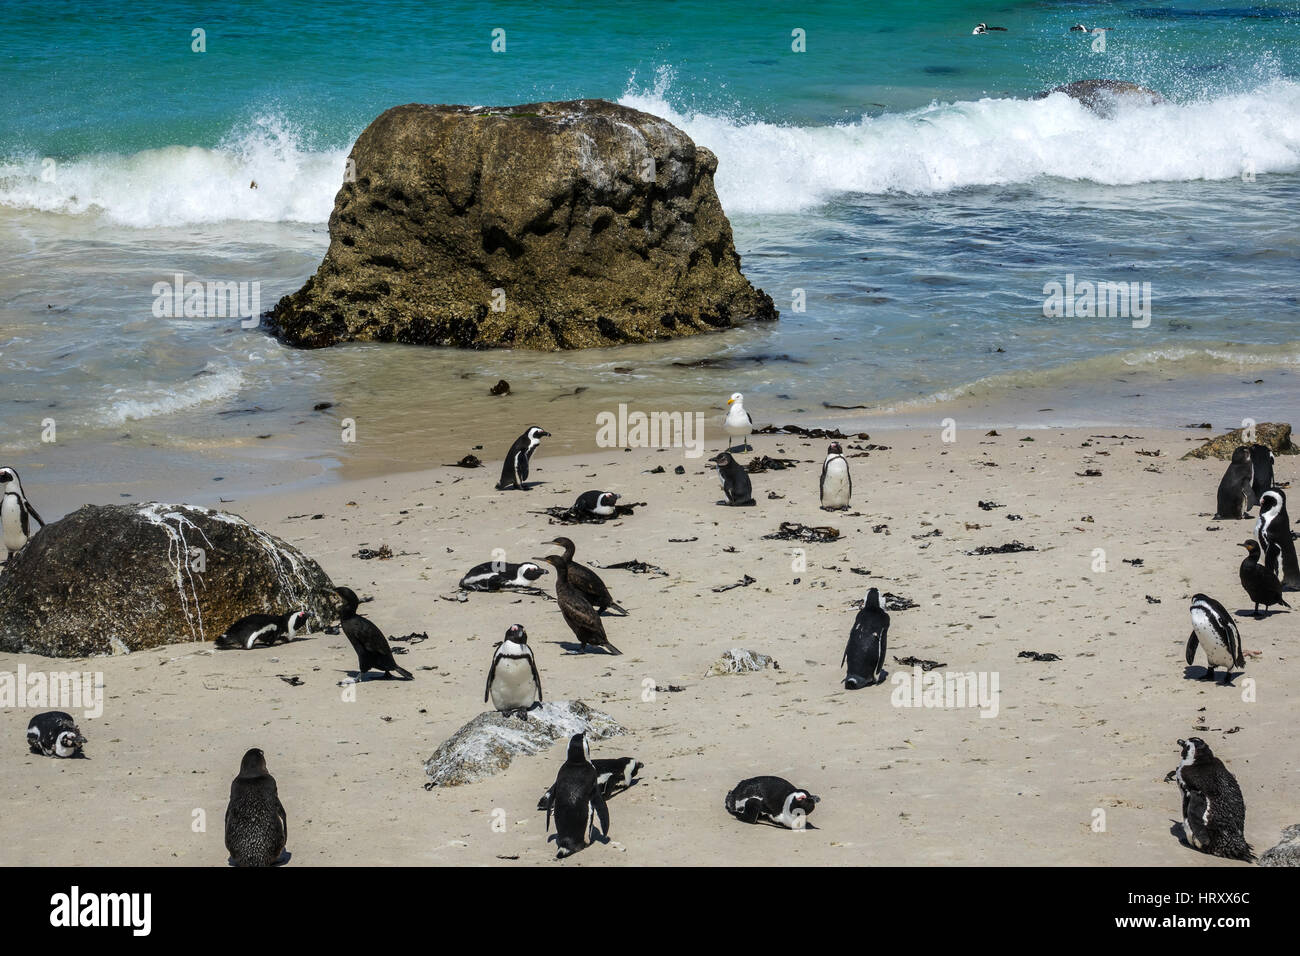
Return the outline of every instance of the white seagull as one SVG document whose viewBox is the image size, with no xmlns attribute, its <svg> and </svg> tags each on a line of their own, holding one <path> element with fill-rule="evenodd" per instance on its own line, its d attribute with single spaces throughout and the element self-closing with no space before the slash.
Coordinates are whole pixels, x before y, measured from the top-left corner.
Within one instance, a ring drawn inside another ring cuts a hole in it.
<svg viewBox="0 0 1300 956">
<path fill-rule="evenodd" d="M 728 410 L 724 424 L 724 429 L 729 438 L 734 442 L 732 447 L 738 447 L 744 450 L 753 450 L 749 442 L 749 437 L 753 429 L 752 419 L 743 406 L 743 395 L 735 392 L 728 401 Z M 735 446 L 734 441 L 740 438 L 744 438 L 744 444 L 740 446 Z"/>
</svg>

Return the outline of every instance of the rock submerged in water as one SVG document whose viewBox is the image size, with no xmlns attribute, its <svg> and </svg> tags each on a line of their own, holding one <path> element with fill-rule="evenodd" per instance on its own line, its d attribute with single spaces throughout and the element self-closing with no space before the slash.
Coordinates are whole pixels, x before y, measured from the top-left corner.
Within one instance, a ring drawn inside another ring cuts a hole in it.
<svg viewBox="0 0 1300 956">
<path fill-rule="evenodd" d="M 1106 79 L 1092 79 L 1072 82 L 1037 94 L 1034 98 L 1041 99 L 1056 93 L 1063 93 L 1076 100 L 1089 109 L 1102 116 L 1112 116 L 1120 103 L 1135 103 L 1153 105 L 1165 102 L 1164 97 L 1154 90 L 1129 82 Z"/>
<path fill-rule="evenodd" d="M 104 506 L 88 505 L 42 529 L 9 561 L 0 577 L 0 650 L 63 657 L 126 653 L 168 644 L 214 639 L 239 618 L 256 612 L 281 613 L 292 607 L 305 607 L 316 622 L 333 620 L 338 610 L 332 582 L 314 560 L 236 515 L 188 505 L 148 503 Z"/>
<path fill-rule="evenodd" d="M 1214 438 L 1181 456 L 1181 460 L 1192 458 L 1203 459 L 1212 457 L 1222 460 L 1230 460 L 1235 450 L 1240 446 L 1250 444 L 1244 437 L 1245 429 L 1239 428 Z M 1300 454 L 1300 450 L 1292 441 L 1292 426 L 1288 423 L 1260 423 L 1255 425 L 1255 442 L 1264 445 L 1276 455 L 1291 455 Z"/>
<path fill-rule="evenodd" d="M 1293 867 L 1300 866 L 1300 824 L 1293 824 L 1282 829 L 1282 841 L 1260 855 L 1258 859 L 1258 865 L 1269 867 Z"/>
<path fill-rule="evenodd" d="M 547 750 L 559 739 L 584 731 L 591 741 L 626 734 L 626 730 L 610 716 L 587 706 L 583 701 L 548 701 L 528 713 L 527 720 L 493 711 L 482 713 L 461 728 L 437 748 L 423 766 L 429 779 L 425 789 L 443 786 L 458 786 L 482 780 L 508 768 L 516 756 L 531 755 Z"/>
<path fill-rule="evenodd" d="M 716 661 L 711 666 L 704 676 L 718 676 L 761 671 L 769 667 L 780 670 L 779 663 L 770 656 L 742 648 L 732 648 L 727 651 Z"/>
<path fill-rule="evenodd" d="M 386 110 L 363 131 L 350 154 L 350 175 L 337 195 L 329 226 L 331 244 L 317 272 L 298 292 L 284 297 L 268 315 L 274 332 L 288 344 L 312 349 L 349 341 L 378 341 L 472 348 L 570 349 L 662 340 L 778 317 L 771 299 L 742 275 L 730 227 L 713 186 L 717 157 L 661 118 L 599 99 L 491 108 L 411 104 Z"/>
</svg>

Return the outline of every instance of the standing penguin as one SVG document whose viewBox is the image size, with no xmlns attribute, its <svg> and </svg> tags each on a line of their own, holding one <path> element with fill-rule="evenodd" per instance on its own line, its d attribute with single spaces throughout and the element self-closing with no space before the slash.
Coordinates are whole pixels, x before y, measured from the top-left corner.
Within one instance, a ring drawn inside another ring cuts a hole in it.
<svg viewBox="0 0 1300 956">
<path fill-rule="evenodd" d="M 746 823 L 755 823 L 761 818 L 791 829 L 803 829 L 806 816 L 812 812 L 820 798 L 803 789 L 795 787 L 786 780 L 775 776 L 760 776 L 740 781 L 724 798 L 724 809 Z"/>
<path fill-rule="evenodd" d="M 406 680 L 413 680 L 413 675 L 395 662 L 391 648 L 381 630 L 365 617 L 355 613 L 360 601 L 354 591 L 345 587 L 337 587 L 336 592 L 344 602 L 339 613 L 340 625 L 358 657 L 357 681 L 366 672 L 373 669 L 385 672 L 385 676 L 391 678 L 394 671 Z"/>
<path fill-rule="evenodd" d="M 230 855 L 230 862 L 236 867 L 265 867 L 275 865 L 284 854 L 287 841 L 287 816 L 279 798 L 275 778 L 268 772 L 263 751 L 254 747 L 244 754 L 238 776 L 232 781 L 225 819 L 225 845 Z"/>
<path fill-rule="evenodd" d="M 1269 606 L 1280 605 L 1289 609 L 1290 605 L 1282 598 L 1282 585 L 1274 574 L 1257 562 L 1261 552 L 1259 544 L 1253 540 L 1246 540 L 1239 545 L 1247 550 L 1247 555 L 1243 560 L 1239 569 L 1240 582 L 1254 604 L 1254 613 L 1256 617 L 1267 616 Z M 1263 616 L 1259 610 L 1261 603 L 1265 608 Z"/>
<path fill-rule="evenodd" d="M 549 833 L 551 817 L 555 816 L 558 852 L 556 858 L 563 858 L 586 847 L 593 815 L 598 819 L 603 836 L 609 837 L 609 817 L 597 770 L 590 760 L 588 744 L 583 733 L 572 735 L 568 746 L 566 762 L 561 768 L 550 791 L 551 799 L 546 808 L 546 829 Z"/>
<path fill-rule="evenodd" d="M 717 464 L 718 476 L 728 504 L 734 506 L 753 505 L 752 486 L 747 470 L 741 465 L 727 452 L 723 452 L 709 460 Z"/>
<path fill-rule="evenodd" d="M 565 621 L 578 639 L 584 652 L 588 646 L 604 647 L 608 653 L 618 655 L 622 652 L 608 640 L 599 613 L 584 594 L 575 587 L 569 576 L 570 565 L 564 556 L 551 555 L 541 559 L 556 569 L 556 599 Z"/>
<path fill-rule="evenodd" d="M 1225 685 L 1232 685 L 1232 667 L 1244 668 L 1245 664 L 1240 634 L 1231 616 L 1219 602 L 1203 594 L 1194 595 L 1190 609 L 1193 627 L 1186 646 L 1185 660 L 1188 666 L 1192 666 L 1198 644 L 1204 651 L 1207 662 L 1207 669 L 1203 679 L 1213 681 L 1215 669 L 1222 666 L 1225 670 Z"/>
<path fill-rule="evenodd" d="M 1254 860 L 1253 850 L 1244 837 L 1245 808 L 1244 799 L 1236 779 L 1202 739 L 1195 737 L 1177 741 L 1181 748 L 1181 762 L 1174 773 L 1182 794 L 1183 829 L 1188 844 L 1208 854 L 1250 862 Z"/>
<path fill-rule="evenodd" d="M 1249 448 L 1243 445 L 1234 450 L 1231 461 L 1222 478 L 1217 493 L 1217 509 L 1215 517 L 1221 519 L 1239 519 L 1245 517 L 1253 481 L 1253 467 Z"/>
<path fill-rule="evenodd" d="M 589 568 L 573 560 L 576 548 L 571 539 L 560 536 L 546 543 L 561 547 L 564 551 L 564 557 L 568 565 L 568 578 L 571 585 L 585 596 L 598 612 L 602 613 L 610 607 L 626 616 L 628 612 L 614 601 L 607 587 L 601 578 Z"/>
<path fill-rule="evenodd" d="M 1258 504 L 1264 492 L 1273 487 L 1274 481 L 1274 454 L 1267 446 L 1257 443 L 1250 446 L 1250 452 L 1253 471 L 1251 489 L 1248 499 L 1248 507 L 1252 507 Z"/>
<path fill-rule="evenodd" d="M 639 771 L 645 768 L 644 764 L 629 755 L 621 758 L 598 758 L 590 760 L 597 772 L 597 783 L 606 800 L 615 794 L 632 786 Z M 537 810 L 548 810 L 553 803 L 554 795 L 553 786 L 544 793 L 537 806 Z"/>
<path fill-rule="evenodd" d="M 11 555 L 23 547 L 34 532 L 32 525 L 33 520 L 38 527 L 44 527 L 44 522 L 24 494 L 18 474 L 12 467 L 0 467 L 0 526 L 3 532 L 3 542 L 7 552 Z"/>
<path fill-rule="evenodd" d="M 872 587 L 867 591 L 862 607 L 856 616 L 841 664 L 847 663 L 847 674 L 843 682 L 846 689 L 855 689 L 876 684 L 880 681 L 887 650 L 887 634 L 890 622 L 890 615 L 882 608 L 878 588 Z"/>
<path fill-rule="evenodd" d="M 839 442 L 832 442 L 829 446 L 821 473 L 820 484 L 821 506 L 822 510 L 848 510 L 852 492 L 852 483 L 848 463 L 843 454 Z"/>
<path fill-rule="evenodd" d="M 1280 563 L 1284 588 L 1300 589 L 1300 566 L 1297 562 L 1297 554 L 1286 506 L 1286 495 L 1279 487 L 1264 491 L 1259 500 L 1260 507 L 1256 524 L 1256 535 L 1264 556 L 1266 570 L 1276 575 Z"/>
<path fill-rule="evenodd" d="M 522 625 L 516 624 L 508 628 L 504 639 L 495 651 L 485 687 L 484 703 L 490 699 L 496 711 L 508 714 L 515 714 L 527 720 L 527 711 L 542 702 L 542 689 L 532 650 L 528 645 L 527 633 Z"/>
<path fill-rule="evenodd" d="M 515 489 L 523 491 L 529 472 L 530 460 L 542 437 L 550 437 L 550 433 L 537 426 L 530 426 L 512 445 L 505 458 L 500 479 L 496 486 L 497 490 Z"/>
<path fill-rule="evenodd" d="M 728 410 L 724 423 L 724 430 L 737 450 L 753 450 L 748 441 L 753 429 L 752 418 L 745 409 L 743 403 L 743 395 L 738 392 L 733 394 L 728 401 Z M 736 445 L 736 440 L 744 438 L 743 444 Z"/>
<path fill-rule="evenodd" d="M 32 753 L 63 758 L 83 756 L 82 749 L 87 740 L 81 734 L 73 718 L 65 712 L 52 711 L 36 715 L 29 723 L 26 733 L 28 745 Z"/>
<path fill-rule="evenodd" d="M 235 622 L 222 634 L 215 639 L 215 648 L 224 649 L 238 648 L 251 649 L 258 641 L 270 647 L 282 640 L 293 641 L 298 625 L 305 623 L 308 612 L 298 608 L 283 615 L 255 614 L 246 616 Z"/>
</svg>

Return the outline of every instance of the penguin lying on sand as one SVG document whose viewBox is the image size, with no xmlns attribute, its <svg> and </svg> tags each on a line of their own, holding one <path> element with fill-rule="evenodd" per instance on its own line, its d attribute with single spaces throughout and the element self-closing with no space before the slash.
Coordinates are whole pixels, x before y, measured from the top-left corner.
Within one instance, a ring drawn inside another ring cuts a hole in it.
<svg viewBox="0 0 1300 956">
<path fill-rule="evenodd" d="M 81 734 L 73 718 L 65 712 L 52 711 L 36 715 L 29 723 L 26 734 L 27 743 L 32 753 L 48 756 L 67 758 L 83 756 L 83 747 L 87 740 Z"/>
<path fill-rule="evenodd" d="M 746 823 L 756 823 L 760 818 L 791 829 L 803 829 L 806 816 L 812 812 L 820 798 L 794 786 L 782 778 L 774 776 L 760 776 L 743 780 L 727 793 L 724 802 L 724 809 Z"/>
<path fill-rule="evenodd" d="M 473 566 L 459 582 L 459 588 L 470 591 L 493 592 L 504 589 L 515 589 L 535 587 L 538 580 L 549 572 L 535 563 L 527 562 L 516 564 L 492 561 Z"/>
<path fill-rule="evenodd" d="M 215 646 L 219 649 L 252 649 L 258 642 L 270 647 L 281 640 L 292 641 L 300 624 L 305 624 L 307 617 L 306 611 L 298 608 L 283 615 L 257 614 L 245 616 L 237 621 L 215 640 Z"/>
</svg>

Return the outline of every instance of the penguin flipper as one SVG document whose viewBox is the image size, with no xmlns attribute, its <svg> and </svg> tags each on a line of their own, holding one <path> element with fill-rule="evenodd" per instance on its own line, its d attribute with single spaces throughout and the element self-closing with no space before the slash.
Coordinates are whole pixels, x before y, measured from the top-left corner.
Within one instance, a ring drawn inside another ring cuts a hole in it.
<svg viewBox="0 0 1300 956">
<path fill-rule="evenodd" d="M 543 697 L 542 686 L 539 673 L 536 666 L 535 659 L 530 652 L 529 657 L 530 667 L 537 691 L 537 703 L 542 702 Z M 494 661 L 494 670 L 495 668 L 495 659 Z"/>
<path fill-rule="evenodd" d="M 487 678 L 485 688 L 484 701 L 485 703 L 489 700 L 491 686 L 496 668 L 498 657 L 494 654 L 492 663 Z"/>
<path fill-rule="evenodd" d="M 25 501 L 26 510 L 37 522 L 40 527 L 44 527 L 46 524 L 29 501 Z"/>
<path fill-rule="evenodd" d="M 554 785 L 543 794 L 538 803 L 537 810 L 547 810 L 547 825 L 549 830 L 549 816 L 551 808 L 553 804 L 554 796 Z"/>
<path fill-rule="evenodd" d="M 1198 641 L 1196 633 L 1194 629 L 1189 637 L 1186 647 L 1185 657 L 1188 666 L 1193 665 Z M 1240 657 L 1240 651 L 1237 656 Z"/>
<path fill-rule="evenodd" d="M 609 834 L 609 815 L 607 805 L 603 794 L 600 787 L 596 786 L 593 790 L 591 801 L 599 822 L 602 835 L 608 838 Z"/>
</svg>

